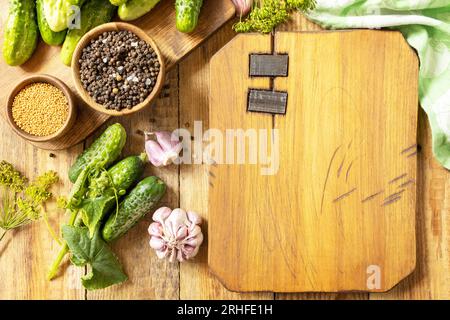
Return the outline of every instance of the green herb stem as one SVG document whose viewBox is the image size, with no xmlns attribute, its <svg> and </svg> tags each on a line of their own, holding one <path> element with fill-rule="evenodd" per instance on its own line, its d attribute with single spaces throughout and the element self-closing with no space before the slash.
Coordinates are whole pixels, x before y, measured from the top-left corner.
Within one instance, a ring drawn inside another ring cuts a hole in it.
<svg viewBox="0 0 450 320">
<path fill-rule="evenodd" d="M 58 255 L 52 265 L 47 275 L 47 278 L 49 281 L 54 279 L 58 273 L 59 267 L 66 254 L 70 251 L 66 242 L 65 241 Z M 68 220 L 68 225 L 73 226 L 75 223 L 78 213 L 78 211 L 71 211 L 71 215 L 69 221 Z"/>
<path fill-rule="evenodd" d="M 6 234 L 8 230 L 3 230 L 3 233 L 0 238 L 0 243 Z"/>
<path fill-rule="evenodd" d="M 67 243 L 64 243 L 64 244 L 59 253 L 57 257 L 53 263 L 47 275 L 47 278 L 49 281 L 54 279 L 58 273 L 59 267 L 63 259 L 68 252 L 69 250 Z"/>
</svg>

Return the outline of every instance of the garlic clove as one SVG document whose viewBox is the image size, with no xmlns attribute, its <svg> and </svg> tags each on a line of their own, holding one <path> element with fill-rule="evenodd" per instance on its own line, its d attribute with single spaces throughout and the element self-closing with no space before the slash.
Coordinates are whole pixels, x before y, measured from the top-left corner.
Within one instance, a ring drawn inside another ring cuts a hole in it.
<svg viewBox="0 0 450 320">
<path fill-rule="evenodd" d="M 159 250 L 164 249 L 165 245 L 166 245 L 164 240 L 162 238 L 152 237 L 150 240 L 150 244 L 151 248 L 156 249 L 154 250 Z"/>
<path fill-rule="evenodd" d="M 180 153 L 183 148 L 183 145 L 179 138 L 169 132 L 163 131 L 161 132 L 145 133 L 146 139 L 145 145 L 147 154 L 150 161 L 154 166 L 158 167 L 162 166 L 166 166 L 174 162 L 174 160 L 178 158 Z M 150 138 L 154 135 L 156 141 Z"/>
<path fill-rule="evenodd" d="M 232 0 L 232 1 L 236 8 L 236 15 L 239 16 L 243 17 L 247 15 L 251 10 L 253 4 L 253 0 Z"/>
<path fill-rule="evenodd" d="M 163 229 L 160 223 L 156 222 L 154 222 L 149 226 L 148 231 L 151 236 L 162 237 L 163 233 Z"/>
<path fill-rule="evenodd" d="M 186 217 L 186 212 L 182 209 L 177 209 L 173 210 L 169 217 L 165 220 L 165 224 L 166 228 L 171 235 L 171 236 L 175 237 L 180 227 L 185 225 Z"/>
<path fill-rule="evenodd" d="M 162 207 L 155 211 L 152 218 L 154 221 L 159 222 L 162 226 L 165 224 L 165 220 L 169 217 L 172 211 L 170 208 L 166 207 Z"/>
<path fill-rule="evenodd" d="M 182 145 L 179 139 L 174 135 L 169 132 L 164 131 L 162 132 L 156 132 L 154 133 L 156 137 L 157 142 L 159 143 L 164 151 L 175 151 Z M 181 148 L 178 150 L 181 151 Z"/>
<path fill-rule="evenodd" d="M 165 250 L 156 250 L 157 257 L 160 259 L 162 259 L 166 258 L 168 254 L 168 250 L 167 249 Z"/>
<path fill-rule="evenodd" d="M 188 219 L 192 224 L 197 225 L 202 223 L 202 219 L 196 212 L 192 211 L 187 211 L 187 215 Z"/>
<path fill-rule="evenodd" d="M 189 235 L 189 231 L 187 227 L 185 226 L 181 226 L 178 230 L 176 234 L 176 240 L 178 241 L 182 240 L 188 236 Z"/>
<path fill-rule="evenodd" d="M 163 166 L 165 161 L 166 161 L 166 157 L 164 152 L 161 147 L 158 143 L 152 140 L 149 140 L 145 142 L 145 149 L 148 156 L 149 160 L 154 166 L 158 167 Z"/>
</svg>

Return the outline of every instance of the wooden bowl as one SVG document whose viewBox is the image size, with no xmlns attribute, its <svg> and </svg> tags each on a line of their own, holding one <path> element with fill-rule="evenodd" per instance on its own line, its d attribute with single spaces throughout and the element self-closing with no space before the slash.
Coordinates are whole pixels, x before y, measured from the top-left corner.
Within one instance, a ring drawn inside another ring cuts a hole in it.
<svg viewBox="0 0 450 320">
<path fill-rule="evenodd" d="M 119 116 L 128 115 L 139 111 L 150 105 L 158 96 L 162 88 L 165 77 L 165 67 L 163 57 L 153 39 L 149 36 L 141 29 L 131 24 L 119 22 L 113 22 L 101 25 L 93 29 L 82 37 L 75 50 L 72 60 L 72 76 L 78 93 L 86 104 L 95 110 L 99 112 L 113 116 Z M 80 76 L 80 67 L 79 60 L 83 50 L 87 46 L 91 40 L 99 37 L 103 32 L 114 31 L 121 31 L 126 30 L 138 35 L 137 36 L 151 45 L 157 55 L 160 65 L 160 70 L 154 88 L 147 98 L 142 102 L 129 109 L 126 108 L 120 111 L 107 109 L 102 105 L 96 102 L 83 87 Z"/>
<path fill-rule="evenodd" d="M 66 134 L 71 128 L 75 122 L 77 116 L 75 99 L 73 94 L 69 88 L 61 80 L 49 75 L 33 75 L 22 80 L 16 85 L 9 95 L 7 103 L 7 120 L 12 129 L 21 137 L 27 140 L 35 142 L 47 142 L 58 138 Z M 12 106 L 16 95 L 25 87 L 34 83 L 47 83 L 56 87 L 61 90 L 67 99 L 68 103 L 68 116 L 65 123 L 58 131 L 51 135 L 47 136 L 36 136 L 28 133 L 21 129 L 14 121 L 12 113 Z"/>
</svg>

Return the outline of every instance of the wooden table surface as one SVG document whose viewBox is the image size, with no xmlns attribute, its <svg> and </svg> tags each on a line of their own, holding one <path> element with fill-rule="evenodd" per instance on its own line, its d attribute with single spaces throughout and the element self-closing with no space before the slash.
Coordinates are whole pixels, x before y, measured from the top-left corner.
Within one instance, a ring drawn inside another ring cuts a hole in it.
<svg viewBox="0 0 450 320">
<path fill-rule="evenodd" d="M 431 132 L 425 114 L 420 110 L 419 119 L 418 142 L 421 147 L 419 154 L 417 219 L 417 268 L 410 276 L 388 293 L 368 294 L 364 293 L 284 294 L 262 293 L 239 294 L 228 291 L 209 273 L 207 265 L 207 242 L 203 246 L 199 254 L 192 262 L 173 264 L 158 259 L 148 245 L 147 228 L 151 219 L 150 215 L 122 239 L 113 245 L 130 279 L 125 284 L 98 291 L 88 292 L 83 289 L 79 278 L 86 270 L 64 264 L 65 274 L 50 282 L 46 281 L 45 274 L 59 247 L 51 238 L 42 221 L 8 234 L 0 244 L 0 299 L 227 299 L 450 299 L 450 208 L 450 173 L 441 167 L 432 156 Z M 129 117 L 112 120 L 122 123 L 127 130 L 129 138 L 124 154 L 138 154 L 143 148 L 142 130 L 172 130 L 178 128 L 193 129 L 194 121 L 201 120 L 206 128 L 208 124 L 208 100 L 209 74 L 208 62 L 212 55 L 234 36 L 230 23 L 226 25 L 203 45 L 197 49 L 168 74 L 166 88 L 155 108 Z M 33 147 L 12 133 L 4 119 L 0 119 L 0 158 L 14 164 L 30 178 L 51 168 L 61 174 L 62 182 L 53 190 L 57 195 L 66 194 L 71 186 L 67 178 L 67 171 L 74 159 L 93 138 L 68 150 L 51 153 Z M 185 208 L 197 211 L 204 217 L 206 231 L 208 218 L 206 194 L 208 184 L 207 167 L 200 165 L 183 165 L 157 169 L 147 165 L 146 173 L 160 176 L 168 185 L 170 190 L 164 199 L 162 205 Z M 318 28 L 298 15 L 287 25 L 280 30 L 314 30 Z M 52 226 L 56 229 L 67 217 L 52 203 L 47 206 Z"/>
</svg>

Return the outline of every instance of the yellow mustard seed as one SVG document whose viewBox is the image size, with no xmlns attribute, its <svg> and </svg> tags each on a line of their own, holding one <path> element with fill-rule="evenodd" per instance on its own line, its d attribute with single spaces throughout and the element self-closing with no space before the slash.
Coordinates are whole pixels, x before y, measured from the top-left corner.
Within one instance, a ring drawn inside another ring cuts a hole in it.
<svg viewBox="0 0 450 320">
<path fill-rule="evenodd" d="M 30 134 L 37 136 L 48 136 L 54 134 L 63 126 L 67 119 L 69 111 L 68 100 L 62 91 L 53 85 L 46 83 L 33 83 L 23 88 L 15 97 L 12 106 L 12 115 L 15 122 L 19 128 Z"/>
</svg>

